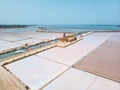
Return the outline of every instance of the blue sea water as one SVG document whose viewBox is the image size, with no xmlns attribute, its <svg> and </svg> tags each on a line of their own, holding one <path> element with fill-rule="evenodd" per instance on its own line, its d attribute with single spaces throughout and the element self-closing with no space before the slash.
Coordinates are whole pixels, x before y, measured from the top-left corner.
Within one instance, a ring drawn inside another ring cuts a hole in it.
<svg viewBox="0 0 120 90">
<path fill-rule="evenodd" d="M 59 31 L 64 32 L 62 31 L 67 32 L 76 32 L 91 31 L 120 31 L 120 25 L 38 25 L 36 26 L 32 26 L 24 28 L 6 29 L 3 31 L 8 32 L 21 32 L 30 31 L 34 31 L 39 30 L 39 27 L 43 27 L 47 29 L 48 30 L 55 31 Z"/>
<path fill-rule="evenodd" d="M 66 31 L 67 33 L 67 31 L 71 32 L 75 32 L 88 31 L 120 31 L 120 25 L 55 25 L 51 26 L 53 25 L 47 25 L 49 26 L 45 26 L 50 30 L 55 30 L 62 31 Z"/>
</svg>

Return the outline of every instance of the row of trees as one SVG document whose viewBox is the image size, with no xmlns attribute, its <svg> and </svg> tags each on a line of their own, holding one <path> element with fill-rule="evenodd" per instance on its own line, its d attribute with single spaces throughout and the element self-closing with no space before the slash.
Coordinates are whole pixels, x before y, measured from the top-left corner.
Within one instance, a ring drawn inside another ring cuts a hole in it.
<svg viewBox="0 0 120 90">
<path fill-rule="evenodd" d="M 28 26 L 30 25 L 0 25 L 0 28 L 4 29 L 5 28 L 23 28 Z"/>
</svg>

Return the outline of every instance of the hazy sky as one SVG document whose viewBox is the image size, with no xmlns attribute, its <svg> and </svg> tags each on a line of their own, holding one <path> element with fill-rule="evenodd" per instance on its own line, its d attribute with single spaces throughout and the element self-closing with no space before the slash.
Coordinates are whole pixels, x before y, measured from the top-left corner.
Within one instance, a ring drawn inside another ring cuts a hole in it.
<svg viewBox="0 0 120 90">
<path fill-rule="evenodd" d="M 120 0 L 0 0 L 0 24 L 120 24 Z"/>
</svg>

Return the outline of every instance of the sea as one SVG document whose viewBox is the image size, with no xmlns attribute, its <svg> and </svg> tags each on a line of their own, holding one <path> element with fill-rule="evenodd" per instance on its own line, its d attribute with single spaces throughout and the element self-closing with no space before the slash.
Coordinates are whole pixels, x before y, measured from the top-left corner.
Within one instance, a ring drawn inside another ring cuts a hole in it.
<svg viewBox="0 0 120 90">
<path fill-rule="evenodd" d="M 29 31 L 33 31 L 40 30 L 40 27 L 44 28 L 46 30 L 52 31 L 67 32 L 78 32 L 93 31 L 120 31 L 120 25 L 37 25 L 33 26 L 29 26 L 24 28 L 16 28 L 8 29 L 4 29 L 4 32 L 20 32 Z"/>
</svg>

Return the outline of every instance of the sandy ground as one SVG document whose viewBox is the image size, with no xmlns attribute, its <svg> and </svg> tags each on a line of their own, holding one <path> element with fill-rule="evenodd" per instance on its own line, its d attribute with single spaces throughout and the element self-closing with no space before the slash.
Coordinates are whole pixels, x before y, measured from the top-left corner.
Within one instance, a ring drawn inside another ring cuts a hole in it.
<svg viewBox="0 0 120 90">
<path fill-rule="evenodd" d="M 19 44 L 7 41 L 0 40 L 0 52 L 1 52 L 8 49 L 21 46 L 23 44 Z"/>
<path fill-rule="evenodd" d="M 49 61 L 40 57 L 34 56 L 30 56 L 32 57 L 25 58 L 14 63 L 7 65 L 6 66 L 8 69 L 9 67 L 9 70 L 13 73 L 22 81 L 31 88 L 31 89 L 36 90 L 40 88 L 45 85 L 45 84 L 49 82 L 61 73 L 65 71 L 68 67 L 60 64 L 58 64 L 54 62 Z M 40 82 L 41 81 L 43 82 Z"/>
<path fill-rule="evenodd" d="M 97 75 L 99 75 L 103 77 L 110 78 L 108 79 L 114 80 L 120 82 L 120 56 L 120 34 L 119 36 L 117 35 L 113 35 L 113 36 L 108 39 L 108 40 L 101 44 L 101 45 L 88 55 L 86 56 L 81 60 L 74 65 L 75 68 L 87 71 L 93 73 Z"/>
<path fill-rule="evenodd" d="M 112 36 L 110 35 L 105 35 L 103 34 L 102 36 L 101 32 L 99 36 L 97 33 L 94 33 L 94 34 L 86 36 L 85 38 L 74 44 L 69 46 L 69 47 L 64 48 L 56 47 L 52 49 L 42 52 L 36 55 L 52 60 L 60 63 L 62 63 L 68 65 L 72 66 L 70 65 L 72 65 L 82 58 L 88 54 L 100 45 L 109 38 Z"/>
<path fill-rule="evenodd" d="M 120 83 L 98 76 L 73 68 L 72 65 L 79 61 L 80 60 L 91 52 L 96 48 L 99 47 L 99 46 L 113 35 L 116 35 L 116 33 L 94 33 L 92 34 L 87 36 L 82 40 L 65 48 L 56 47 L 29 57 L 22 59 L 16 62 L 11 63 L 5 66 L 5 67 L 11 71 L 13 75 L 15 75 L 17 78 L 18 79 L 26 85 L 30 87 L 32 90 L 36 90 L 40 89 L 45 90 L 120 90 Z"/>
<path fill-rule="evenodd" d="M 32 31 L 26 32 L 5 32 L 4 30 L 2 31 L 1 29 L 0 38 L 0 52 L 5 50 L 13 48 L 13 47 L 17 47 L 21 46 L 25 44 L 35 43 L 39 42 L 46 41 L 62 37 L 62 33 L 47 33 L 43 32 L 45 33 L 41 32 Z"/>
</svg>

